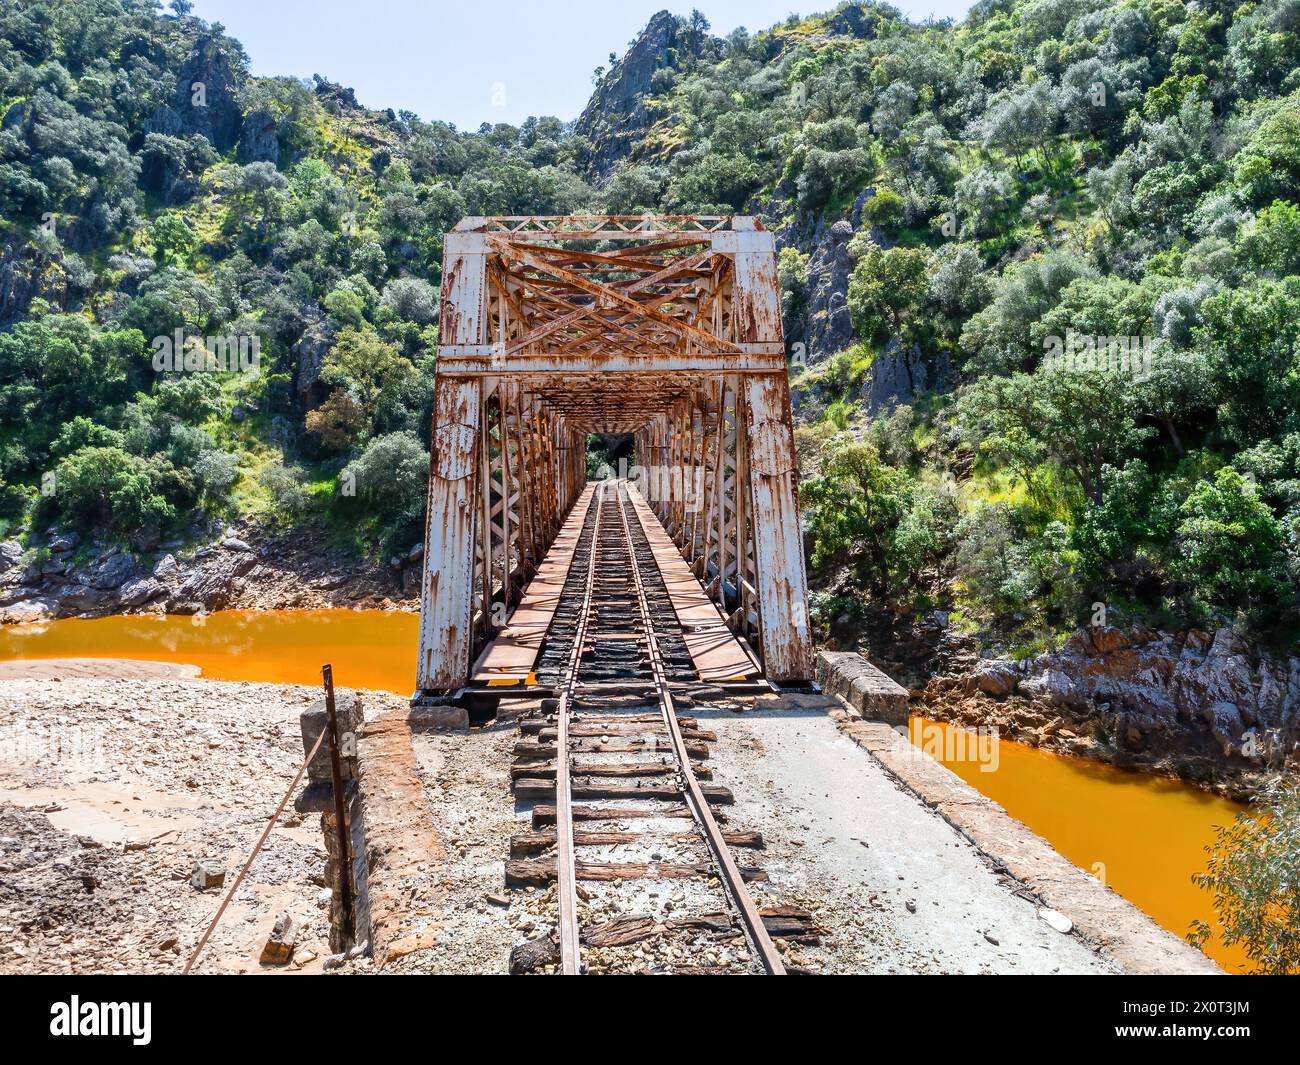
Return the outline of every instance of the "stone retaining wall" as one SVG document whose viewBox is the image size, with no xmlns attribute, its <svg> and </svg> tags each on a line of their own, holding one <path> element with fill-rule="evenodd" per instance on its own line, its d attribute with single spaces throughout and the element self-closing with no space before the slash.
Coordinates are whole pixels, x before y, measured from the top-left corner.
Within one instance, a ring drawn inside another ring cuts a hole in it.
<svg viewBox="0 0 1300 1065">
<path fill-rule="evenodd" d="M 874 666 L 861 655 L 854 652 L 819 651 L 816 658 L 815 678 L 825 693 L 842 698 L 866 719 L 882 721 L 891 724 L 905 725 L 909 719 L 908 691 Z"/>
</svg>

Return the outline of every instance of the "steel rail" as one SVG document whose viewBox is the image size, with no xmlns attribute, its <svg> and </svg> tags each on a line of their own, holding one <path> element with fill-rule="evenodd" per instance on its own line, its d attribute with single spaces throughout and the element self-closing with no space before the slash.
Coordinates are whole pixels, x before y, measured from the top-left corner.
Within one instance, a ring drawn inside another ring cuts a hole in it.
<svg viewBox="0 0 1300 1065">
<path fill-rule="evenodd" d="M 606 489 L 597 487 L 595 513 L 583 601 L 580 609 L 562 691 L 557 705 L 556 772 L 557 892 L 561 970 L 563 975 L 579 975 L 580 959 L 569 752 L 569 717 L 592 608 L 602 512 Z"/>
<path fill-rule="evenodd" d="M 624 490 L 621 484 L 616 484 L 615 489 L 618 508 L 631 565 L 631 569 L 661 712 L 672 743 L 688 801 L 723 874 L 724 883 L 740 914 L 748 936 L 768 974 L 785 976 L 786 972 L 782 956 L 776 948 L 751 897 L 692 768 L 688 752 L 678 723 L 644 586 L 636 557 L 626 510 L 623 504 Z M 638 526 L 644 529 L 637 514 Z"/>
</svg>

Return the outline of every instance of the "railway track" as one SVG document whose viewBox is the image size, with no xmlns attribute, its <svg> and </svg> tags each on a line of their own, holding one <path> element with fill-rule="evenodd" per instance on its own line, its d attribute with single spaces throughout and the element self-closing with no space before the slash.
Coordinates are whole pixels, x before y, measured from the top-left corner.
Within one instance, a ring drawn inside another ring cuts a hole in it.
<svg viewBox="0 0 1300 1065">
<path fill-rule="evenodd" d="M 760 835 L 724 827 L 732 792 L 713 783 L 707 759 L 716 736 L 694 718 L 678 714 L 694 705 L 688 689 L 699 685 L 653 553 L 624 483 L 602 482 L 595 492 L 538 668 L 540 678 L 559 694 L 522 723 L 511 777 L 517 800 L 533 802 L 532 831 L 513 837 L 506 872 L 510 887 L 555 888 L 556 933 L 516 949 L 515 972 L 551 968 L 566 974 L 638 971 L 785 974 L 786 968 L 773 937 L 788 936 L 807 942 L 814 936 L 810 913 L 790 907 L 759 908 L 745 883 L 767 878 L 760 869 L 738 863 L 732 849 L 751 852 L 764 846 Z"/>
</svg>

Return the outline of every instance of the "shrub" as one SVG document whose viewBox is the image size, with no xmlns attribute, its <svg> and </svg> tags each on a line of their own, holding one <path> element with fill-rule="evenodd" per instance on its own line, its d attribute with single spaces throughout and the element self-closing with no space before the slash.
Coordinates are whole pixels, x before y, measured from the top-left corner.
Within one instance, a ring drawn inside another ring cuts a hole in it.
<svg viewBox="0 0 1300 1065">
<path fill-rule="evenodd" d="M 304 474 L 298 468 L 288 465 L 277 459 L 264 466 L 258 474 L 258 481 L 269 493 L 275 516 L 283 520 L 291 521 L 301 516 L 307 508 L 309 501 Z"/>
<path fill-rule="evenodd" d="M 427 325 L 437 321 L 439 304 L 438 293 L 427 281 L 412 277 L 404 277 L 390 282 L 384 289 L 380 305 L 390 308 L 401 319 Z"/>
<path fill-rule="evenodd" d="M 378 437 L 369 444 L 361 456 L 346 467 L 343 475 L 355 485 L 357 499 L 363 501 L 380 522 L 389 520 L 405 509 L 417 505 L 422 506 L 427 486 L 429 455 L 415 435 L 408 432 L 397 432 Z"/>
<path fill-rule="evenodd" d="M 1280 975 L 1300 973 L 1300 893 L 1295 889 L 1300 880 L 1300 788 L 1293 784 L 1271 788 L 1257 812 L 1238 814 L 1232 825 L 1216 827 L 1216 840 L 1205 849 L 1210 856 L 1206 871 L 1193 875 L 1194 883 L 1212 893 L 1219 934 L 1225 946 L 1241 944 L 1256 966 L 1256 973 Z M 1206 923 L 1195 920 L 1187 938 L 1200 948 L 1213 938 L 1214 930 Z"/>
<path fill-rule="evenodd" d="M 62 516 L 71 525 L 86 530 L 101 524 L 117 532 L 125 533 L 141 527 L 164 524 L 175 518 L 175 511 L 165 498 L 155 492 L 153 471 L 149 463 L 116 447 L 87 447 L 63 459 L 56 469 L 55 502 Z"/>
</svg>

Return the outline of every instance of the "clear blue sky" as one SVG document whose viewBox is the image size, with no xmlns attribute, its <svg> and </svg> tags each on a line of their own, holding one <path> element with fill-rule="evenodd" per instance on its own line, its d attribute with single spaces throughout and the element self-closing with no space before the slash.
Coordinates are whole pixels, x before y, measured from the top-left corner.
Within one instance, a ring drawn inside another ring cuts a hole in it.
<svg viewBox="0 0 1300 1065">
<path fill-rule="evenodd" d="M 804 14 L 833 9 L 839 0 L 818 0 L 797 4 L 787 0 L 544 0 L 470 0 L 426 2 L 419 0 L 195 0 L 193 13 L 211 22 L 219 22 L 246 47 L 256 74 L 308 77 L 316 73 L 353 88 L 364 107 L 407 109 L 427 119 L 444 119 L 471 131 L 484 121 L 518 123 L 531 114 L 575 118 L 592 91 L 591 74 L 597 65 L 607 65 L 610 51 L 622 54 L 629 42 L 656 11 L 666 8 L 682 15 L 697 7 L 711 20 L 714 34 L 724 35 L 741 24 L 752 31 L 766 29 L 795 11 Z M 894 4 L 915 20 L 964 16 L 969 2 L 924 1 Z"/>
</svg>

